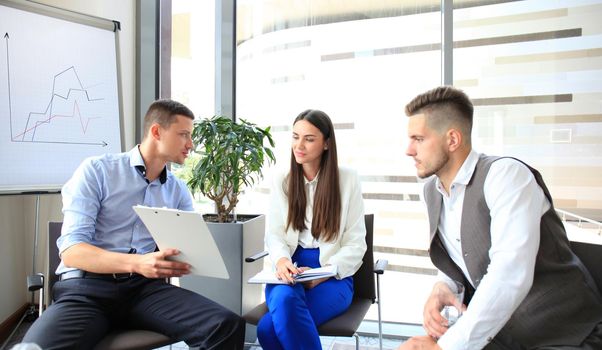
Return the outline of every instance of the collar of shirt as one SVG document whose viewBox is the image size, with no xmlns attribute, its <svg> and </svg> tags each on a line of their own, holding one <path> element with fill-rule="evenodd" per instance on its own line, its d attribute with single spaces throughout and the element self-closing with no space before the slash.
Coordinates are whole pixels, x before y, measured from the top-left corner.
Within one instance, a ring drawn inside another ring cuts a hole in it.
<svg viewBox="0 0 602 350">
<path fill-rule="evenodd" d="M 306 185 L 311 185 L 315 186 L 317 184 L 320 172 L 318 170 L 318 172 L 314 178 L 314 179 L 310 181 L 304 175 L 303 177 L 305 186 Z"/>
<path fill-rule="evenodd" d="M 140 145 L 136 145 L 130 152 L 130 165 L 136 168 L 137 171 L 143 176 L 145 180 L 149 183 L 148 179 L 146 177 L 146 167 L 143 159 L 139 149 Z M 160 183 L 163 184 L 167 181 L 167 166 L 162 171 L 159 176 Z"/>
<path fill-rule="evenodd" d="M 448 195 L 445 190 L 438 176 L 436 179 L 436 187 L 443 197 L 446 198 L 453 197 L 454 191 L 457 185 L 462 185 L 463 189 L 467 186 L 475 170 L 479 157 L 479 153 L 473 150 L 472 149 L 459 170 L 450 187 L 450 194 Z"/>
</svg>

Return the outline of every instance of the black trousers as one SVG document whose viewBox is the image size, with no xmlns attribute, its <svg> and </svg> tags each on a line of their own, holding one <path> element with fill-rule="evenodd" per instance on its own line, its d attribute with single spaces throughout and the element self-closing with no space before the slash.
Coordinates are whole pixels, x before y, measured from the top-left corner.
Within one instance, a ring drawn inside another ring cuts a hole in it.
<svg viewBox="0 0 602 350">
<path fill-rule="evenodd" d="M 161 333 L 179 341 L 184 341 L 191 347 L 202 349 L 243 349 L 245 326 L 244 320 L 237 315 L 218 304 L 196 293 L 171 285 L 160 279 L 150 279 L 140 276 L 135 276 L 128 279 L 119 281 L 88 278 L 75 278 L 55 283 L 53 293 L 55 301 L 30 328 L 22 341 L 36 343 L 46 350 L 55 349 L 91 349 L 113 328 L 147 329 Z"/>
</svg>

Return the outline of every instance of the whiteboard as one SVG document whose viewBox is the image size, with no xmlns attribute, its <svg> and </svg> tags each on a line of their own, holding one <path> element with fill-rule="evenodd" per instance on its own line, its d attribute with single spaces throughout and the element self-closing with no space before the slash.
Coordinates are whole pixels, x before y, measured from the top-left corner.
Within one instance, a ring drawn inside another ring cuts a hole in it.
<svg viewBox="0 0 602 350">
<path fill-rule="evenodd" d="M 32 191 L 57 191 L 71 176 L 82 160 L 90 156 L 123 151 L 123 143 L 118 61 L 118 23 L 74 13 L 39 4 L 21 1 L 9 1 L 1 0 L 0 8 L 0 193 L 20 193 Z"/>
</svg>

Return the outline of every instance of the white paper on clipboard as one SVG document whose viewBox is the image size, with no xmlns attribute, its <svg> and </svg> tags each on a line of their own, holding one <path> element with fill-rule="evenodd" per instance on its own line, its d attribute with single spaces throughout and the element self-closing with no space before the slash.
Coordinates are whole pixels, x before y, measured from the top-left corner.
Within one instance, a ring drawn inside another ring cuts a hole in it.
<svg viewBox="0 0 602 350">
<path fill-rule="evenodd" d="M 183 211 L 175 209 L 159 208 L 137 205 L 132 207 L 145 225 L 160 249 L 173 248 L 180 250 L 180 254 L 172 258 L 175 260 L 185 262 L 191 265 L 191 274 L 225 279 L 229 279 L 229 275 L 221 255 L 205 221 L 200 213 L 189 211 Z"/>
</svg>

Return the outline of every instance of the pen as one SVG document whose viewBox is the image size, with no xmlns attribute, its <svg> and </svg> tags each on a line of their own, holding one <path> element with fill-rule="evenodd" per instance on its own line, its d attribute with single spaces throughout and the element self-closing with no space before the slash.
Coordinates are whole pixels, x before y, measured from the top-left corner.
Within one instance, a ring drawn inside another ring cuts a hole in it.
<svg viewBox="0 0 602 350">
<path fill-rule="evenodd" d="M 296 270 L 298 266 L 296 260 L 293 264 L 293 265 L 295 268 Z M 296 273 L 292 274 L 293 279 L 294 278 L 298 276 L 297 275 L 299 274 Z"/>
</svg>

